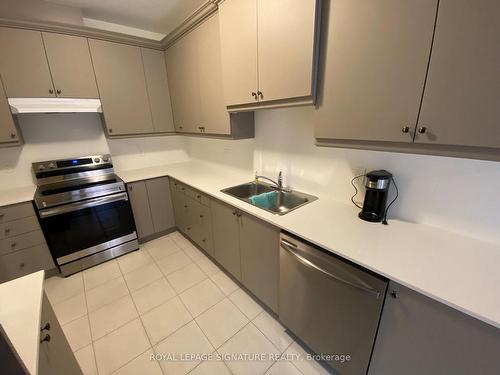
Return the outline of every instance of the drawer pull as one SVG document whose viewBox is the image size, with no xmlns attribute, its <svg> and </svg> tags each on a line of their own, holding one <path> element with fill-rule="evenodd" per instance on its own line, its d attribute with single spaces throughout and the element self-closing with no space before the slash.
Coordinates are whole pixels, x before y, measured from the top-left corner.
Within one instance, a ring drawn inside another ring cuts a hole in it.
<svg viewBox="0 0 500 375">
<path fill-rule="evenodd" d="M 49 331 L 51 327 L 51 326 L 49 322 L 48 322 L 39 330 L 42 331 L 46 330 Z"/>
<path fill-rule="evenodd" d="M 24 262 L 19 264 L 19 268 L 22 269 L 25 267 L 25 263 Z"/>
<path fill-rule="evenodd" d="M 200 218 L 203 218 L 204 216 L 205 215 L 200 215 Z"/>
<path fill-rule="evenodd" d="M 202 242 L 206 242 L 206 239 L 202 239 Z"/>
<path fill-rule="evenodd" d="M 197 195 L 197 199 L 201 199 L 201 195 Z"/>
<path fill-rule="evenodd" d="M 5 216 L 5 214 L 4 213 L 0 213 L 0 220 L 4 218 Z"/>
<path fill-rule="evenodd" d="M 5 233 L 6 235 L 10 233 L 11 229 L 9 228 L 5 228 Z"/>
<path fill-rule="evenodd" d="M 51 336 L 49 334 L 45 334 L 44 338 L 40 340 L 40 343 L 46 342 L 50 342 L 51 340 Z"/>
<path fill-rule="evenodd" d="M 18 245 L 14 242 L 12 243 L 11 244 L 11 248 L 14 248 Z"/>
</svg>

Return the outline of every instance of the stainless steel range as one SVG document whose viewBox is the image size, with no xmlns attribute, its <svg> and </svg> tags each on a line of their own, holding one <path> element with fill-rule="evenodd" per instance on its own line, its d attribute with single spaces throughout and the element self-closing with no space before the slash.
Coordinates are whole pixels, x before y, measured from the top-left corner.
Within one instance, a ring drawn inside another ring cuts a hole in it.
<svg viewBox="0 0 500 375">
<path fill-rule="evenodd" d="M 35 201 L 42 229 L 53 257 L 64 276 L 71 274 L 139 248 L 135 225 L 126 189 L 125 184 L 115 173 L 110 155 L 94 155 L 71 159 L 53 160 L 33 163 L 32 167 L 38 186 L 35 195 Z"/>
</svg>

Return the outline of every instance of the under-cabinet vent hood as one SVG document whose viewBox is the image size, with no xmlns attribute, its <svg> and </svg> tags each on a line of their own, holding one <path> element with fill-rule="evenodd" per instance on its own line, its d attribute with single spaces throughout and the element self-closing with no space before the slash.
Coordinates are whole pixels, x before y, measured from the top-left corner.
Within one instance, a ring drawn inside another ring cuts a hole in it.
<svg viewBox="0 0 500 375">
<path fill-rule="evenodd" d="M 72 113 L 91 112 L 98 113 L 102 112 L 101 103 L 100 99 L 85 99 L 63 98 L 9 98 L 8 101 L 11 108 L 11 112 L 14 114 L 31 113 Z"/>
</svg>

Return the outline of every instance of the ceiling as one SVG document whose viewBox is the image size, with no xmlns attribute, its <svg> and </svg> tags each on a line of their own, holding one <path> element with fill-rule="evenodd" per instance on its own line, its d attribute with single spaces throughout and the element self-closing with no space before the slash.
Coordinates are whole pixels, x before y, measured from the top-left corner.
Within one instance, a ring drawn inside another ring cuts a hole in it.
<svg viewBox="0 0 500 375">
<path fill-rule="evenodd" d="M 41 0 L 45 2 L 77 8 L 81 11 L 83 17 L 109 22 L 164 34 L 168 34 L 196 9 L 202 5 L 206 0 Z"/>
</svg>

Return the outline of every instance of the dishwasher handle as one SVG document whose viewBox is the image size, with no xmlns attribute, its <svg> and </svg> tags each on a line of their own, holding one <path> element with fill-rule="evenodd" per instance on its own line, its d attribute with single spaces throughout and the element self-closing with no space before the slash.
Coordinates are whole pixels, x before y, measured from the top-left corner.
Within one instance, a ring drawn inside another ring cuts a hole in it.
<svg viewBox="0 0 500 375">
<path fill-rule="evenodd" d="M 344 279 L 325 270 L 304 257 L 297 253 L 296 250 L 298 246 L 284 239 L 281 239 L 281 247 L 303 264 L 308 267 L 318 271 L 322 273 L 328 277 L 344 284 L 373 295 L 379 300 L 380 295 L 380 291 L 370 288 L 365 287 L 351 282 Z"/>
</svg>

